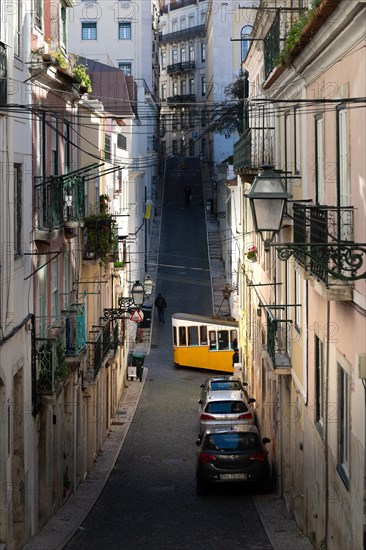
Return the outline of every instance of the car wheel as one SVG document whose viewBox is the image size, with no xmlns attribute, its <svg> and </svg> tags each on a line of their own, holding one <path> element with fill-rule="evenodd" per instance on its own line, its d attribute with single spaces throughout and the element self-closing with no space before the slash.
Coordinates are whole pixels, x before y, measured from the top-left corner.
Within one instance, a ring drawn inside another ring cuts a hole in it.
<svg viewBox="0 0 366 550">
<path fill-rule="evenodd" d="M 205 495 L 207 492 L 207 485 L 203 482 L 202 481 L 197 479 L 196 482 L 196 491 L 197 495 Z"/>
</svg>

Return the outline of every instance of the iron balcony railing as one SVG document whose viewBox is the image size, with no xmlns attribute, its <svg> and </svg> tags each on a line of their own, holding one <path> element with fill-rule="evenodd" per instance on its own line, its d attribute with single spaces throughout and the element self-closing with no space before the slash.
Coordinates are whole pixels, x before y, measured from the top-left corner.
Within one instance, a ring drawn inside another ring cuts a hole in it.
<svg viewBox="0 0 366 550">
<path fill-rule="evenodd" d="M 71 305 L 70 309 L 64 310 L 65 322 L 65 350 L 66 356 L 76 356 L 86 347 L 86 335 L 85 328 L 86 324 L 85 313 L 85 307 L 82 305 Z"/>
<path fill-rule="evenodd" d="M 186 94 L 182 95 L 175 95 L 167 98 L 167 102 L 171 104 L 178 103 L 188 103 L 195 102 L 196 98 L 195 94 Z"/>
<path fill-rule="evenodd" d="M 188 72 L 193 71 L 195 68 L 195 61 L 185 61 L 187 62 L 183 62 L 172 64 L 167 66 L 167 73 L 170 74 L 174 74 Z"/>
<path fill-rule="evenodd" d="M 65 333 L 63 328 L 57 327 L 57 337 L 47 338 L 35 338 L 35 344 L 36 366 L 38 374 L 38 392 L 45 394 L 51 394 L 55 392 L 57 383 L 68 378 L 70 372 L 70 368 L 65 359 L 66 355 L 64 337 Z"/>
<path fill-rule="evenodd" d="M 252 156 L 251 137 L 251 131 L 249 128 L 240 138 L 234 145 L 233 164 L 235 173 L 243 170 L 252 168 L 252 161 L 251 154 Z"/>
<path fill-rule="evenodd" d="M 189 40 L 198 37 L 205 37 L 205 25 L 197 25 L 199 26 L 190 27 L 178 31 L 165 34 L 159 36 L 161 44 L 165 44 L 171 42 L 176 42 Z M 181 4 L 178 5 L 181 7 Z"/>
<path fill-rule="evenodd" d="M 35 229 L 42 230 L 50 231 L 60 227 L 68 222 L 79 222 L 85 215 L 85 202 L 84 177 L 76 176 L 52 176 L 45 178 L 35 177 L 35 192 L 36 210 Z"/>
<path fill-rule="evenodd" d="M 266 310 L 267 320 L 267 352 L 272 362 L 273 368 L 275 369 L 279 367 L 291 367 L 291 362 L 289 352 L 289 348 L 291 333 L 291 321 L 288 320 L 276 319 L 268 307 Z"/>
<path fill-rule="evenodd" d="M 274 68 L 276 67 L 278 56 L 280 52 L 280 9 L 276 14 L 269 31 L 265 37 L 263 42 L 264 48 L 264 76 L 266 80 Z"/>
<path fill-rule="evenodd" d="M 90 346 L 89 351 L 89 362 L 94 372 L 94 376 L 96 376 L 100 369 L 105 359 L 112 350 L 115 351 L 115 341 L 118 342 L 118 338 L 115 338 L 115 330 L 117 330 L 117 337 L 118 335 L 118 325 L 116 322 L 117 328 L 111 325 L 112 321 L 109 320 L 105 322 L 103 327 L 96 331 L 91 331 L 91 338 L 89 342 Z"/>
<path fill-rule="evenodd" d="M 357 278 L 357 271 L 362 263 L 362 256 L 364 252 L 354 242 L 353 230 L 354 226 L 354 207 L 343 207 L 316 205 L 294 202 L 293 207 L 294 233 L 293 254 L 297 262 L 301 265 L 315 277 L 328 285 L 331 279 L 346 280 Z M 283 253 L 287 254 L 284 247 Z"/>
</svg>

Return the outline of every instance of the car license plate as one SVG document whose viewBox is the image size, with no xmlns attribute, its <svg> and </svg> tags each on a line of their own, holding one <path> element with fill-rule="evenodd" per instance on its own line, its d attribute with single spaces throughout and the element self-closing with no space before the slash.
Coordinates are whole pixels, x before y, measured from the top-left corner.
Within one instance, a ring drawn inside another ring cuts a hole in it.
<svg viewBox="0 0 366 550">
<path fill-rule="evenodd" d="M 231 474 L 222 474 L 221 477 L 222 480 L 243 480 L 247 479 L 247 474 L 245 473 L 236 473 L 238 474 L 233 473 Z"/>
</svg>

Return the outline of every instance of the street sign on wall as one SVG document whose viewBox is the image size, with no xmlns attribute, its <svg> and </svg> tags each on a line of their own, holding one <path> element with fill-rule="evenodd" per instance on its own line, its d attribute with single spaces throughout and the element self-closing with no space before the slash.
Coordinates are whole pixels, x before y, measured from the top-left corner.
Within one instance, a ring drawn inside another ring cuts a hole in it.
<svg viewBox="0 0 366 550">
<path fill-rule="evenodd" d="M 130 320 L 134 322 L 138 323 L 142 321 L 144 317 L 144 315 L 142 311 L 138 309 L 137 309 L 135 310 L 134 310 L 130 317 Z"/>
</svg>

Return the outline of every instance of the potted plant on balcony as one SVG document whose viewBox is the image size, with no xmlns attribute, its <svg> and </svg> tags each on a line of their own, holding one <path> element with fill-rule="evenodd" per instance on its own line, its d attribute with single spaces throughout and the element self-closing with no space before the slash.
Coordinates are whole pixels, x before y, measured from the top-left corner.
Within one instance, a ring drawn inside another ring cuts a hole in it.
<svg viewBox="0 0 366 550">
<path fill-rule="evenodd" d="M 94 213 L 85 218 L 85 236 L 86 256 L 89 258 L 95 259 L 99 258 L 105 264 L 106 264 L 113 260 L 113 256 L 116 251 L 118 243 L 115 230 L 115 223 L 110 213 L 101 213 L 98 214 Z"/>
<path fill-rule="evenodd" d="M 258 255 L 257 247 L 254 245 L 253 245 L 248 248 L 246 254 L 245 252 L 246 258 L 247 260 L 251 262 L 256 262 L 257 260 L 257 253 Z"/>
</svg>

